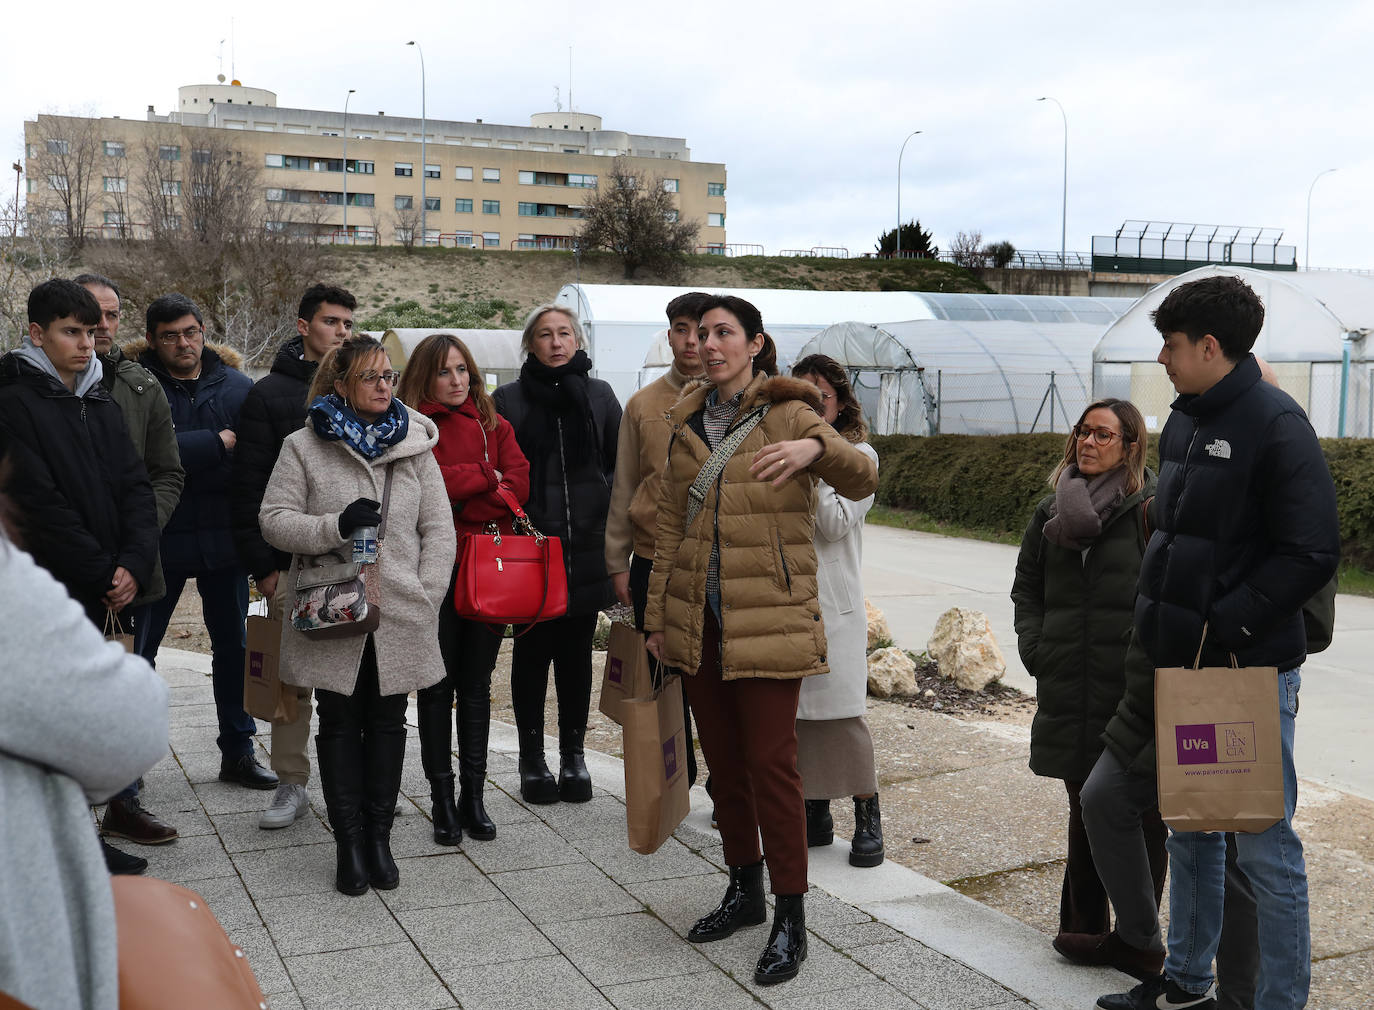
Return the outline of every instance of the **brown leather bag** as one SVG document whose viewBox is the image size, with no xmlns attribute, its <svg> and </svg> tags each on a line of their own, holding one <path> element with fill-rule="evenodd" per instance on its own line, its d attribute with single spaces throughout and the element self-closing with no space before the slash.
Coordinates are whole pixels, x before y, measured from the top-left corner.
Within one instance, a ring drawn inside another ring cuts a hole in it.
<svg viewBox="0 0 1374 1010">
<path fill-rule="evenodd" d="M 117 924 L 120 1010 L 170 1010 L 193 1007 L 203 1010 L 265 1010 L 268 1006 L 242 949 L 233 944 L 201 896 L 189 889 L 153 878 L 126 876 L 111 877 Z"/>
</svg>

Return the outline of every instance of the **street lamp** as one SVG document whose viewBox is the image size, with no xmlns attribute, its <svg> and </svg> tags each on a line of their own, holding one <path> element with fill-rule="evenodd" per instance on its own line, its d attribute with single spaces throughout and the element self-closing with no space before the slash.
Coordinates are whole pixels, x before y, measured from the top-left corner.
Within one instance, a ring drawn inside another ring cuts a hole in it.
<svg viewBox="0 0 1374 1010">
<path fill-rule="evenodd" d="M 1322 177 L 1337 170 L 1336 168 L 1330 168 L 1321 172 L 1312 180 L 1307 197 L 1306 217 L 1305 256 L 1304 271 L 1310 270 L 1310 224 L 1312 193 L 1317 181 Z"/>
<path fill-rule="evenodd" d="M 901 200 L 900 196 L 901 184 L 901 164 L 906 144 L 915 136 L 924 132 L 917 129 L 906 137 L 900 149 L 897 173 L 897 223 L 895 253 L 895 258 L 900 260 L 901 246 Z"/>
<path fill-rule="evenodd" d="M 349 89 L 346 96 L 343 115 L 343 230 L 345 244 L 350 244 L 349 240 L 347 218 L 348 195 L 347 184 L 348 165 L 347 152 L 347 117 L 349 100 L 356 89 Z"/>
<path fill-rule="evenodd" d="M 422 47 L 413 39 L 405 44 L 409 46 L 415 46 L 420 56 L 422 75 L 422 116 L 421 161 L 422 176 L 421 181 L 422 190 L 421 225 L 421 243 L 422 247 L 426 245 L 426 170 L 425 166 L 426 156 L 426 97 L 425 68 Z"/>
<path fill-rule="evenodd" d="M 1067 167 L 1068 139 L 1067 116 L 1061 103 L 1055 98 L 1048 96 L 1044 96 L 1037 99 L 1038 102 L 1051 101 L 1059 108 L 1063 122 L 1063 188 L 1061 200 L 1061 269 L 1066 269 L 1066 215 L 1067 193 Z"/>
</svg>

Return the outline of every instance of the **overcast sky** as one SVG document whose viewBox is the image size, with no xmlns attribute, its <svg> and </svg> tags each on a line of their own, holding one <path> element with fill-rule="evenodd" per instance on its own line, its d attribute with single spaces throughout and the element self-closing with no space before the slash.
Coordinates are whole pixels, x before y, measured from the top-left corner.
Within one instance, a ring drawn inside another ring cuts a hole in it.
<svg viewBox="0 0 1374 1010">
<path fill-rule="evenodd" d="M 1316 185 L 1311 207 L 1311 265 L 1374 269 L 1374 133 L 1370 128 L 1374 3 L 1157 1 L 1122 5 L 1080 2 L 745 2 L 635 3 L 630 0 L 492 3 L 241 2 L 224 6 L 155 2 L 119 5 L 78 0 L 58 5 L 24 4 L 2 16 L 11 43 L 0 63 L 0 117 L 7 165 L 22 154 L 22 122 L 41 112 L 86 112 L 142 119 L 149 103 L 166 114 L 182 84 L 214 82 L 222 40 L 234 35 L 233 69 L 244 84 L 276 90 L 281 107 L 341 108 L 348 88 L 356 88 L 352 110 L 419 115 L 421 73 L 411 37 L 425 46 L 429 117 L 527 125 L 530 113 L 553 109 L 555 85 L 568 102 L 568 45 L 573 46 L 573 100 L 577 110 L 602 115 L 605 128 L 686 138 L 694 158 L 728 166 L 728 241 L 762 244 L 767 251 L 823 245 L 864 252 L 896 220 L 898 151 L 908 132 L 922 130 L 905 148 L 901 194 L 903 218 L 918 216 L 943 248 L 959 229 L 1028 249 L 1057 250 L 1060 240 L 1063 133 L 1058 109 L 1035 98 L 1049 94 L 1064 104 L 1069 130 L 1067 246 L 1077 251 L 1131 219 L 1280 227 L 1303 261 L 1307 190 L 1321 170 L 1338 168 Z M 223 71 L 231 72 L 230 42 L 224 42 Z"/>
</svg>

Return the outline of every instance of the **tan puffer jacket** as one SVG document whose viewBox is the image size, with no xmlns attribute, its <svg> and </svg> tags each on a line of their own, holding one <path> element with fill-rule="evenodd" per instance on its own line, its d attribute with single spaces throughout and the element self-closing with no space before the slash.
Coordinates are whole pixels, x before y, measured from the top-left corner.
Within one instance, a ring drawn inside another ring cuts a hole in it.
<svg viewBox="0 0 1374 1010">
<path fill-rule="evenodd" d="M 877 490 L 877 467 L 819 417 L 819 391 L 808 382 L 759 374 L 746 389 L 739 416 L 766 400 L 773 406 L 735 452 L 690 528 L 684 529 L 688 489 L 711 454 L 706 442 L 688 420 L 702 410 L 711 385 L 692 387 L 667 415 L 673 434 L 659 500 L 654 562 L 645 621 L 646 631 L 663 631 L 665 661 L 692 674 L 700 667 L 707 574 L 714 538 L 719 536 L 724 681 L 745 678 L 793 679 L 826 672 L 826 639 L 817 596 L 817 563 L 813 545 L 816 477 L 823 478 L 845 497 L 860 500 Z M 767 444 L 810 436 L 823 440 L 823 455 L 779 489 L 753 477 L 748 469 L 756 453 Z"/>
</svg>

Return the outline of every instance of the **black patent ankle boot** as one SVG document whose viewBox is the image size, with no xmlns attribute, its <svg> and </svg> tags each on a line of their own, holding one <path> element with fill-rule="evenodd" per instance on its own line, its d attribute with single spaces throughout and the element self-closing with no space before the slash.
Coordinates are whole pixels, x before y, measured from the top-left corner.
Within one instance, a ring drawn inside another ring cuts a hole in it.
<svg viewBox="0 0 1374 1010">
<path fill-rule="evenodd" d="M 461 844 L 462 836 L 458 810 L 455 801 L 454 783 L 455 779 L 453 772 L 447 772 L 430 778 L 432 804 L 433 838 L 438 845 L 455 846 Z"/>
<path fill-rule="evenodd" d="M 730 879 L 724 896 L 718 907 L 699 920 L 689 929 L 688 940 L 694 942 L 709 942 L 727 938 L 740 928 L 763 923 L 766 919 L 766 906 L 762 883 L 763 865 L 761 861 L 754 864 L 729 869 Z"/>
<path fill-rule="evenodd" d="M 854 798 L 855 816 L 855 830 L 848 862 L 854 867 L 873 867 L 882 863 L 885 856 L 878 798 L 876 793 L 871 797 L 866 799 Z"/>
<path fill-rule="evenodd" d="M 807 842 L 808 847 L 829 846 L 833 841 L 833 821 L 830 810 L 830 800 L 805 800 L 805 807 Z"/>
<path fill-rule="evenodd" d="M 529 729 L 521 727 L 519 733 L 520 754 L 519 758 L 520 792 L 522 799 L 529 803 L 539 805 L 551 804 L 559 801 L 559 787 L 545 761 L 542 726 Z"/>
<path fill-rule="evenodd" d="M 592 797 L 592 782 L 584 761 L 584 745 L 585 727 L 573 728 L 560 728 L 560 772 L 558 782 L 559 797 L 562 801 L 578 803 L 590 801 Z"/>
<path fill-rule="evenodd" d="M 758 961 L 754 977 L 757 985 L 772 985 L 794 978 L 807 955 L 807 938 L 803 900 L 803 895 L 777 895 L 775 901 L 775 918 L 768 943 Z"/>
</svg>

